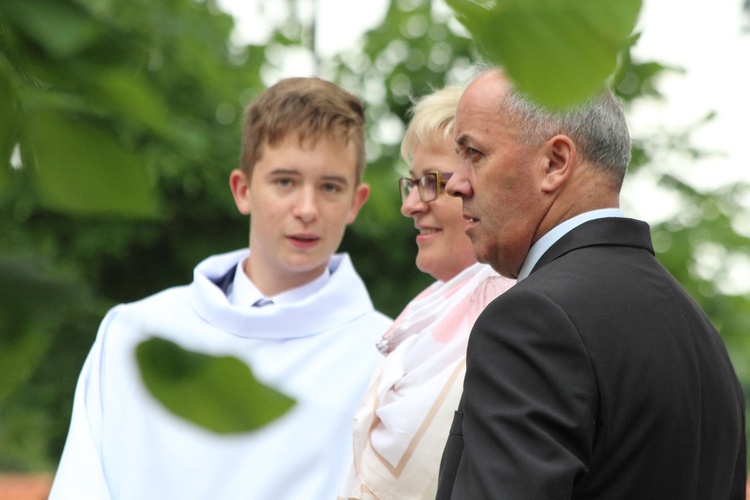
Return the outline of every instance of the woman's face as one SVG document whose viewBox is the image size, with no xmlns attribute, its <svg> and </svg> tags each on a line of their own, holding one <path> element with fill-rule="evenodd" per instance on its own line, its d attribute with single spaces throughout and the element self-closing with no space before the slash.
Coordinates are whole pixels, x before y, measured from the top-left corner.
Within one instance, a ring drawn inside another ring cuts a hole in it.
<svg viewBox="0 0 750 500">
<path fill-rule="evenodd" d="M 463 218 L 461 199 L 449 196 L 444 190 L 444 184 L 439 187 L 437 199 L 424 203 L 420 198 L 416 182 L 407 199 L 402 203 L 401 212 L 404 216 L 412 218 L 419 233 L 416 238 L 418 249 L 416 264 L 419 269 L 439 280 L 446 281 L 476 262 L 470 239 L 463 233 L 468 222 Z M 455 147 L 452 140 L 436 133 L 432 141 L 418 144 L 414 152 L 411 173 L 412 179 L 421 179 L 427 172 L 437 171 L 445 175 L 453 173 L 458 163 Z"/>
</svg>

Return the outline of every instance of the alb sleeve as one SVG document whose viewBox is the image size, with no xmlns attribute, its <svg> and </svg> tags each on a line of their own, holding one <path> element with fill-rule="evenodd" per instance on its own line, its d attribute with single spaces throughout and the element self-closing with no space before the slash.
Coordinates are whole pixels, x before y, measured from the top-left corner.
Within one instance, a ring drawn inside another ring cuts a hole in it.
<svg viewBox="0 0 750 500">
<path fill-rule="evenodd" d="M 111 497 L 104 473 L 101 448 L 102 404 L 101 390 L 102 356 L 104 331 L 109 320 L 105 317 L 96 340 L 90 351 L 79 376 L 75 392 L 70 426 L 63 453 L 54 478 L 49 500 L 109 500 Z"/>
</svg>

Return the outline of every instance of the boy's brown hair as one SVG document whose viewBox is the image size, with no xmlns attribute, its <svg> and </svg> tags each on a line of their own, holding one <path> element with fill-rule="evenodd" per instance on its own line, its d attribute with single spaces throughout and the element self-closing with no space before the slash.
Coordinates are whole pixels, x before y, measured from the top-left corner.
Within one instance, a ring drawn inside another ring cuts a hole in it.
<svg viewBox="0 0 750 500">
<path fill-rule="evenodd" d="M 351 140 L 355 147 L 357 160 L 355 174 L 355 184 L 362 182 L 365 166 L 365 105 L 360 99 L 333 83 L 322 79 L 314 78 L 290 78 L 282 80 L 267 89 L 246 109 L 244 122 L 241 161 L 242 170 L 250 177 L 255 164 L 262 157 L 264 145 L 274 146 L 295 132 L 301 144 L 308 139 L 314 142 L 322 138 L 333 139 L 347 145 Z"/>
</svg>

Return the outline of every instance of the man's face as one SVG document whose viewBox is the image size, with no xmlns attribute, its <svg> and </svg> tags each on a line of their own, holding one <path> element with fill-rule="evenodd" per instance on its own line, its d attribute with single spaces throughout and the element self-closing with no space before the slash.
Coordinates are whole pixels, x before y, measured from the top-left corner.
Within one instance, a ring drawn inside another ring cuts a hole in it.
<svg viewBox="0 0 750 500">
<path fill-rule="evenodd" d="M 355 185 L 356 153 L 352 144 L 345 145 L 340 142 L 324 137 L 314 143 L 306 140 L 301 146 L 295 134 L 274 146 L 265 145 L 261 159 L 256 163 L 250 180 L 243 171 L 236 170 L 231 177 L 232 190 L 240 213 L 251 215 L 250 243 L 251 257 L 246 270 L 257 287 L 266 294 L 271 294 L 307 283 L 322 273 L 332 255 L 340 245 L 346 225 L 352 223 L 369 194 L 369 189 L 365 184 Z"/>
<path fill-rule="evenodd" d="M 505 80 L 497 73 L 490 72 L 481 76 L 470 85 L 460 100 L 456 113 L 455 130 L 459 161 L 458 168 L 445 187 L 449 194 L 461 197 L 463 201 L 463 215 L 469 222 L 465 231 L 471 240 L 477 260 L 488 264 L 505 277 L 516 278 L 530 247 L 537 238 L 536 233 L 547 206 L 540 187 L 544 160 L 539 150 L 520 144 L 515 128 L 500 112 L 501 99 L 506 91 Z"/>
</svg>

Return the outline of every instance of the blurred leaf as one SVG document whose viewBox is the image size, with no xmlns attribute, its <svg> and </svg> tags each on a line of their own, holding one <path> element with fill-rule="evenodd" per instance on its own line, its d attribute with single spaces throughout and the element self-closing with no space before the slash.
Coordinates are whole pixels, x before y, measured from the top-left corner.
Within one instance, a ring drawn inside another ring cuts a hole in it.
<svg viewBox="0 0 750 500">
<path fill-rule="evenodd" d="M 34 169 L 35 183 L 44 202 L 55 209 L 88 214 L 116 213 L 127 216 L 140 217 L 154 216 L 156 212 L 156 202 L 153 184 L 142 158 L 137 154 L 124 148 L 111 134 L 80 121 L 74 121 L 51 109 L 40 109 L 30 115 L 21 144 L 22 153 Z"/>
<path fill-rule="evenodd" d="M 148 126 L 163 137 L 168 137 L 172 136 L 168 110 L 163 101 L 149 87 L 147 83 L 131 71 L 121 68 L 105 69 L 98 69 L 92 72 L 88 81 L 94 85 L 94 93 L 108 104 L 117 114 L 133 119 Z"/>
<path fill-rule="evenodd" d="M 0 118 L 0 150 L 0 193 L 6 189 L 9 181 L 10 173 L 10 161 L 14 147 L 16 143 L 17 123 L 18 117 L 12 87 L 4 72 L 0 71 Z"/>
<path fill-rule="evenodd" d="M 615 69 L 618 54 L 625 45 L 636 23 L 641 6 L 641 0 L 502 0 L 483 4 L 462 0 L 446 0 L 459 19 L 472 35 L 483 56 L 489 61 L 502 64 L 519 89 L 543 105 L 557 108 L 583 101 L 600 89 Z"/>
<path fill-rule="evenodd" d="M 94 44 L 101 33 L 97 21 L 77 3 L 69 0 L 0 0 L 0 11 L 30 39 L 50 54 L 58 58 L 69 58 L 79 53 Z"/>
<path fill-rule="evenodd" d="M 43 273 L 30 260 L 19 257 L 0 257 L 0 402 L 11 393 L 32 374 L 52 341 L 46 330 L 58 319 L 61 313 L 82 305 L 85 297 L 80 286 L 52 278 Z"/>
<path fill-rule="evenodd" d="M 0 327 L 7 332 L 0 334 L 0 388 L 0 403 L 9 396 L 22 384 L 27 381 L 37 368 L 52 342 L 52 338 L 43 331 L 37 328 L 32 328 L 28 322 L 22 324 L 6 321 L 10 318 L 5 317 L 0 322 Z M 12 333 L 5 328 L 14 328 L 18 328 L 12 331 L 14 339 L 6 340 L 2 339 L 5 333 Z M 5 307 L 0 307 L 0 311 L 7 312 Z"/>
<path fill-rule="evenodd" d="M 679 68 L 666 66 L 655 61 L 641 62 L 633 61 L 631 51 L 632 47 L 628 47 L 620 53 L 620 63 L 613 77 L 612 87 L 620 98 L 627 102 L 638 98 L 651 97 L 662 101 L 664 97 L 655 85 L 658 79 L 667 71 L 680 72 Z M 633 40 L 639 38 L 634 35 Z"/>
<path fill-rule="evenodd" d="M 294 404 L 294 400 L 257 381 L 248 366 L 240 360 L 229 356 L 217 357 L 185 350 L 173 343 L 159 338 L 153 338 L 142 343 L 137 347 L 136 354 L 144 382 L 152 394 L 168 409 L 177 415 L 196 424 L 221 434 L 247 432 L 260 428 L 286 413 Z"/>
<path fill-rule="evenodd" d="M 61 312 L 75 305 L 79 305 L 83 303 L 85 295 L 80 285 L 51 277 L 40 269 L 39 265 L 26 258 L 17 256 L 0 256 L 0 303 L 7 311 L 4 316 L 27 316 L 36 322 L 43 322 L 54 321 Z M 2 339 L 7 337 L 4 332 Z"/>
</svg>

